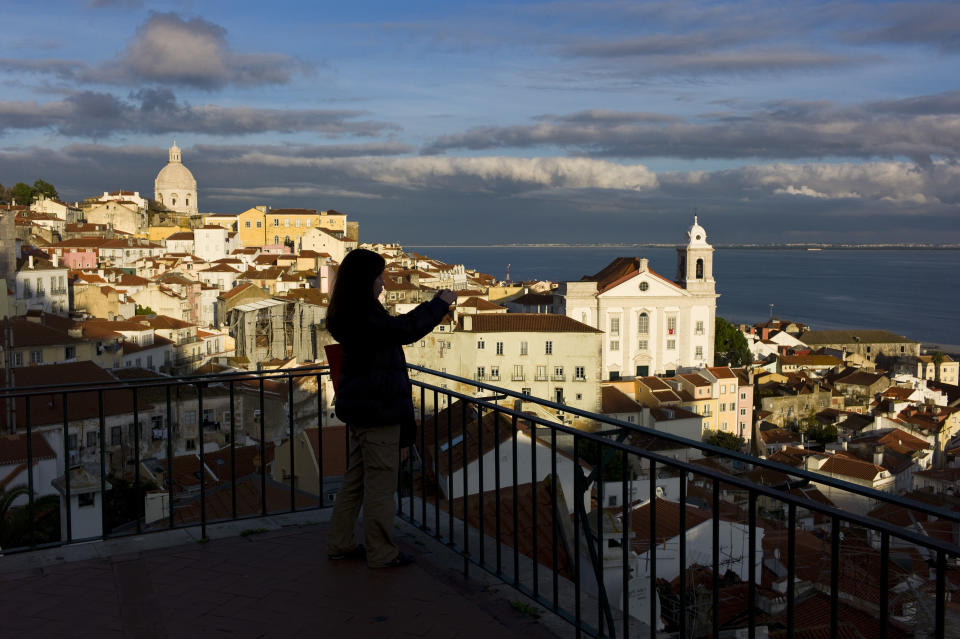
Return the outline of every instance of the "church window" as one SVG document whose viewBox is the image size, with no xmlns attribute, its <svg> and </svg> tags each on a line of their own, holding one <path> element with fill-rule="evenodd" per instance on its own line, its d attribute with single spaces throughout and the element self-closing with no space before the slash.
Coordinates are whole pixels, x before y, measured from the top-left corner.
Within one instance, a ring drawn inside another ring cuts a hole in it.
<svg viewBox="0 0 960 639">
<path fill-rule="evenodd" d="M 278 244 L 280 243 L 278 234 L 277 236 L 276 234 L 274 237 L 274 244 Z"/>
<path fill-rule="evenodd" d="M 676 340 L 667 340 L 666 346 L 667 350 L 676 350 Z"/>
<path fill-rule="evenodd" d="M 647 351 L 649 347 L 649 343 L 647 339 L 643 339 L 638 341 L 638 349 L 641 351 Z"/>
<path fill-rule="evenodd" d="M 620 329 L 620 317 L 610 317 L 610 331 L 611 335 L 619 335 Z"/>
<path fill-rule="evenodd" d="M 645 313 L 640 313 L 638 320 L 638 334 L 649 334 L 649 316 Z"/>
<path fill-rule="evenodd" d="M 696 324 L 695 330 L 695 334 L 699 335 L 703 335 L 704 333 L 704 322 L 702 321 L 697 321 Z"/>
<path fill-rule="evenodd" d="M 185 205 L 188 206 L 190 205 L 190 199 L 188 195 L 185 199 Z"/>
<path fill-rule="evenodd" d="M 545 342 L 545 354 L 549 355 L 553 353 L 553 342 L 549 340 Z"/>
<path fill-rule="evenodd" d="M 703 347 L 701 346 L 696 346 L 695 349 L 695 358 L 698 359 L 703 359 Z"/>
<path fill-rule="evenodd" d="M 641 281 L 639 285 L 639 290 L 642 292 L 646 292 L 649 288 L 649 283 L 645 281 Z"/>
<path fill-rule="evenodd" d="M 296 219 L 295 220 L 295 227 L 298 228 L 301 226 L 301 222 L 299 218 L 298 218 Z"/>
<path fill-rule="evenodd" d="M 609 350 L 612 351 L 619 351 L 619 340 L 611 340 L 609 343 Z"/>
<path fill-rule="evenodd" d="M 672 335 L 676 333 L 676 325 L 677 321 L 675 316 L 667 317 L 667 334 Z"/>
<path fill-rule="evenodd" d="M 704 275 L 704 262 L 702 258 L 698 258 L 696 264 L 696 279 L 703 279 Z"/>
</svg>

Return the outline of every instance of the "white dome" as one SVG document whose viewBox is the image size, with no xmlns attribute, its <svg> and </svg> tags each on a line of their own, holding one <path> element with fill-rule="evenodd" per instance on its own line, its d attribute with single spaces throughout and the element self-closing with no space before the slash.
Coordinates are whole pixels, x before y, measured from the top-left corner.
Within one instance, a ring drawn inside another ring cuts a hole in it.
<svg viewBox="0 0 960 639">
<path fill-rule="evenodd" d="M 181 163 L 181 149 L 174 143 L 169 150 L 169 161 L 158 173 L 155 182 L 155 199 L 168 209 L 183 213 L 197 213 L 197 183 L 191 171 Z"/>
<path fill-rule="evenodd" d="M 695 246 L 705 247 L 709 246 L 706 240 L 707 235 L 705 229 L 698 224 L 697 216 L 695 216 L 694 223 L 688 231 L 688 246 Z"/>
</svg>

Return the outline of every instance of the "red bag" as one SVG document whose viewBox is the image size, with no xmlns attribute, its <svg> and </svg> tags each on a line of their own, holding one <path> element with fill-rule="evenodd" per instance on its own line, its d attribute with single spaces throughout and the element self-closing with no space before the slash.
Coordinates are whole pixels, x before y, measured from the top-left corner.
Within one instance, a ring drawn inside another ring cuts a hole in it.
<svg viewBox="0 0 960 639">
<path fill-rule="evenodd" d="M 329 344 L 324 346 L 326 356 L 330 369 L 331 380 L 334 388 L 334 393 L 338 390 L 340 374 L 342 369 L 344 350 L 342 344 Z"/>
</svg>

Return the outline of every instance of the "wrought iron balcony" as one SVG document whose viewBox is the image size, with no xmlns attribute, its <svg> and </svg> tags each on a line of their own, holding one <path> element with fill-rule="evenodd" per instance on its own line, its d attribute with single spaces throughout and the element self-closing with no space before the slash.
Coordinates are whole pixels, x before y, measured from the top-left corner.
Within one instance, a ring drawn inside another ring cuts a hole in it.
<svg viewBox="0 0 960 639">
<path fill-rule="evenodd" d="M 410 365 L 420 426 L 414 454 L 406 455 L 401 471 L 399 514 L 462 558 L 464 574 L 480 567 L 568 621 L 577 632 L 593 636 L 724 636 L 740 629 L 790 635 L 809 630 L 844 637 L 853 623 L 864 636 L 945 635 L 948 596 L 953 592 L 960 551 L 952 532 L 960 523 L 956 512 L 666 433 L 484 383 Z M 324 460 L 344 460 L 347 432 L 330 430 L 323 380 L 325 366 L 286 370 L 3 389 L 0 400 L 14 408 L 17 437 L 23 434 L 26 467 L 54 460 L 58 498 L 66 503 L 60 537 L 44 527 L 44 516 L 20 518 L 27 525 L 17 543 L 7 544 L 4 553 L 195 526 L 205 538 L 210 523 L 329 506 L 334 477 L 324 470 Z M 78 454 L 76 442 L 104 441 L 109 420 L 137 424 L 147 411 L 164 414 L 163 425 L 151 428 L 152 437 L 143 437 L 136 426 L 135 466 L 108 472 L 107 447 L 87 446 Z M 213 425 L 201 419 L 195 452 L 182 455 L 173 417 L 187 409 L 200 416 L 217 401 L 231 416 L 220 426 L 230 444 L 216 452 L 201 445 Z M 313 447 L 318 464 L 298 465 L 292 441 L 319 427 Z M 811 485 L 830 493 L 837 503 L 879 503 L 882 517 L 807 497 Z M 255 446 L 238 445 L 238 415 L 266 415 L 251 421 Z M 37 514 L 46 487 L 35 485 L 34 473 L 27 473 L 27 508 Z M 78 501 L 101 510 L 95 535 L 88 532 L 91 518 L 72 515 Z M 708 462 L 687 461 L 694 452 L 710 455 Z M 160 484 L 152 491 L 145 486 L 148 473 Z M 97 464 L 76 466 L 94 452 Z M 312 417 L 303 411 L 315 402 Z M 85 438 L 92 424 L 97 435 Z M 327 441 L 332 432 L 344 439 Z"/>
</svg>

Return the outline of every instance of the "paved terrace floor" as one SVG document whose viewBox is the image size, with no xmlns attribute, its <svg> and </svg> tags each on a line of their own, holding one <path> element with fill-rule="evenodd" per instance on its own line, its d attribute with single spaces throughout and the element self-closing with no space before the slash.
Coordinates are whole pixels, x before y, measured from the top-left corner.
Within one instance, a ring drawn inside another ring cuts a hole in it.
<svg viewBox="0 0 960 639">
<path fill-rule="evenodd" d="M 201 544 L 199 527 L 0 557 L 0 636 L 21 639 L 37 637 L 168 639 L 215 638 L 391 638 L 395 637 L 543 639 L 574 635 L 571 626 L 546 612 L 538 619 L 513 607 L 513 602 L 533 603 L 472 565 L 469 580 L 462 575 L 462 558 L 415 528 L 398 521 L 397 539 L 402 549 L 418 557 L 415 565 L 398 569 L 370 570 L 363 562 L 327 561 L 325 541 L 330 510 L 321 510 L 208 526 L 209 541 Z"/>
</svg>

